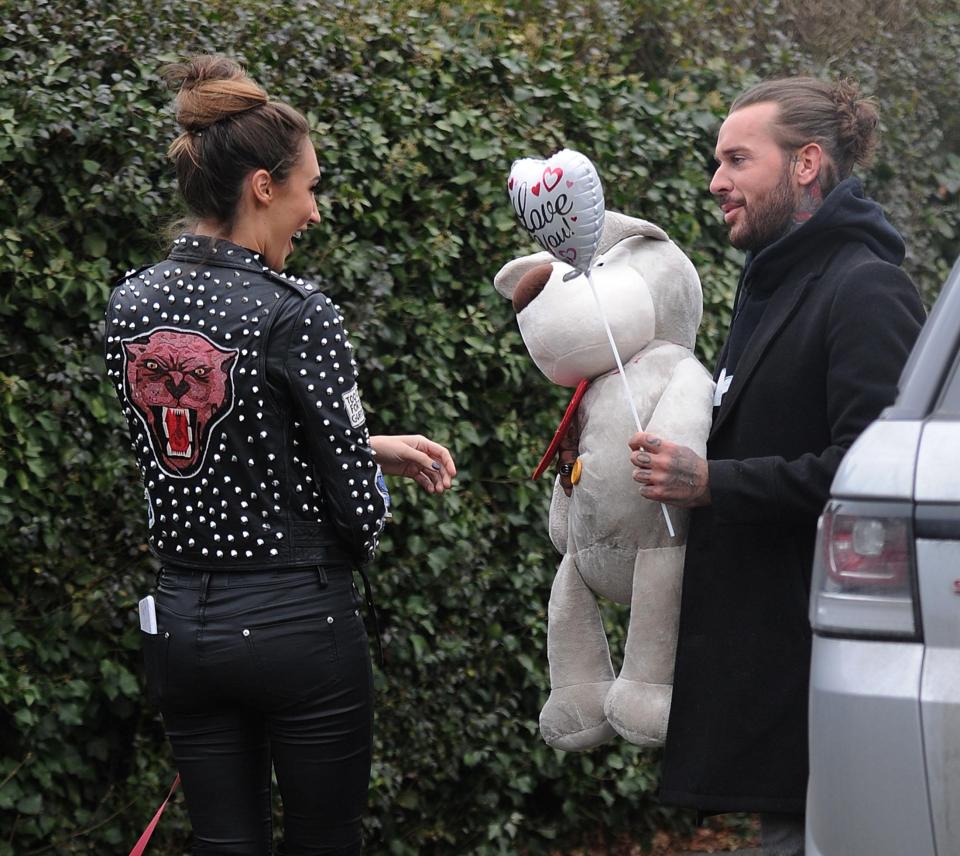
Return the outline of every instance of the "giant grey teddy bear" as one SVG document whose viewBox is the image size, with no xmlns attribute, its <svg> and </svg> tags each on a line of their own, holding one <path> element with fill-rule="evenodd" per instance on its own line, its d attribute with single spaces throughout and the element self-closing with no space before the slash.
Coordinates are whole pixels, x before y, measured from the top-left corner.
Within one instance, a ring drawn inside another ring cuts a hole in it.
<svg viewBox="0 0 960 856">
<path fill-rule="evenodd" d="M 663 745 L 670 706 L 687 517 L 681 509 L 668 510 L 676 535 L 669 535 L 660 506 L 642 497 L 632 476 L 627 439 L 637 430 L 604 328 L 584 276 L 564 281 L 572 268 L 544 251 L 508 262 L 495 277 L 495 289 L 513 301 L 522 337 L 533 360 L 549 381 L 573 388 L 585 377 L 590 382 L 578 408 L 580 476 L 570 498 L 555 484 L 549 525 L 552 542 L 563 556 L 551 590 L 548 613 L 548 652 L 551 692 L 540 715 L 540 730 L 547 743 L 562 750 L 587 750 L 619 735 L 640 746 Z M 692 352 L 702 313 L 702 292 L 694 265 L 658 226 L 608 210 L 591 274 L 624 365 L 627 382 L 643 427 L 703 455 L 711 417 L 713 383 Z M 631 606 L 621 672 L 614 672 L 596 595 Z"/>
</svg>

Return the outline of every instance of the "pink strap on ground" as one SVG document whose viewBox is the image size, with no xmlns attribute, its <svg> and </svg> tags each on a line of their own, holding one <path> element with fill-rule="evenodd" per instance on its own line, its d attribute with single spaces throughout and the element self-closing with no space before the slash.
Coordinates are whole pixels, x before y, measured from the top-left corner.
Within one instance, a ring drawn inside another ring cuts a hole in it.
<svg viewBox="0 0 960 856">
<path fill-rule="evenodd" d="M 131 851 L 129 856 L 142 856 L 157 825 L 167 805 L 177 788 L 180 782 L 180 776 L 178 773 L 171 786 L 167 796 Z"/>
</svg>

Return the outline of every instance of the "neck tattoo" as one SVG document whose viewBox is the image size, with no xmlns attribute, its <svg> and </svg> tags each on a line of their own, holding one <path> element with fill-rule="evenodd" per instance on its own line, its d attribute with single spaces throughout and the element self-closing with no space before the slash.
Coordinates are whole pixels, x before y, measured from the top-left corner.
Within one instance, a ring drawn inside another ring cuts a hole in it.
<svg viewBox="0 0 960 856">
<path fill-rule="evenodd" d="M 802 188 L 796 209 L 793 213 L 793 224 L 798 227 L 810 219 L 823 204 L 823 196 L 819 176 L 812 183 Z"/>
</svg>

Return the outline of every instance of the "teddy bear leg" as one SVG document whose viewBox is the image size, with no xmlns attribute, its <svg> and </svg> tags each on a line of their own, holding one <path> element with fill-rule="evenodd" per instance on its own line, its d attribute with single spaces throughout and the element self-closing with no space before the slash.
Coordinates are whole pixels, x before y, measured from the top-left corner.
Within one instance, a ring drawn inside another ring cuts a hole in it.
<svg viewBox="0 0 960 856">
<path fill-rule="evenodd" d="M 548 610 L 548 655 L 551 685 L 551 693 L 540 714 L 540 730 L 545 741 L 552 747 L 567 751 L 585 751 L 603 743 L 616 735 L 604 715 L 604 701 L 615 678 L 596 597 L 583 581 L 573 557 L 568 554 L 563 558 L 552 587 Z"/>
<path fill-rule="evenodd" d="M 684 546 L 643 549 L 636 559 L 631 601 L 630 620 L 622 670 L 607 697 L 604 708 L 607 719 L 619 734 L 632 743 L 646 747 L 662 746 L 665 740 L 670 707 L 678 627 Z"/>
</svg>

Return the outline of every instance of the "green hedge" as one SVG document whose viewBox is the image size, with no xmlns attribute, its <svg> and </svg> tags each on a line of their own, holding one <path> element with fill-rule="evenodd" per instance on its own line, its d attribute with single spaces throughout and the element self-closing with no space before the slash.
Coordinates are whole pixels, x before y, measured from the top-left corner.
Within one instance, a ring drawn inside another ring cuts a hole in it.
<svg viewBox="0 0 960 856">
<path fill-rule="evenodd" d="M 512 159 L 571 145 L 595 160 L 610 206 L 660 223 L 694 259 L 704 280 L 706 311 L 699 349 L 710 364 L 722 336 L 739 264 L 706 189 L 716 128 L 732 95 L 760 74 L 841 68 L 836 55 L 875 89 L 886 107 L 887 141 L 868 183 L 911 241 L 910 269 L 929 300 L 957 251 L 959 165 L 952 100 L 957 86 L 958 22 L 951 4 L 922 3 L 903 20 L 899 3 L 888 2 L 837 50 L 785 1 L 754 3 L 754 39 L 744 40 L 730 8 L 703 0 L 523 4 L 524 12 L 501 3 L 333 2 L 33 1 L 6 5 L 0 40 L 0 511 L 5 561 L 0 583 L 0 854 L 127 852 L 174 773 L 157 715 L 143 705 L 135 605 L 156 571 L 145 545 L 141 489 L 100 356 L 102 305 L 116 276 L 163 253 L 165 232 L 179 215 L 165 147 L 174 134 L 170 97 L 157 78 L 158 65 L 192 52 L 219 50 L 240 58 L 271 93 L 304 109 L 315 129 L 324 178 L 320 226 L 311 230 L 291 262 L 341 302 L 357 344 L 371 425 L 378 431 L 422 431 L 452 446 L 460 469 L 457 490 L 437 501 L 395 483 L 396 514 L 373 572 L 384 628 L 387 667 L 377 672 L 378 714 L 368 834 L 369 853 L 544 853 L 606 834 L 647 839 L 653 829 L 692 821 L 655 803 L 659 758 L 619 742 L 587 755 L 561 755 L 541 743 L 535 722 L 546 693 L 545 607 L 557 559 L 545 534 L 549 484 L 528 478 L 562 411 L 565 393 L 549 386 L 527 359 L 508 307 L 490 284 L 499 265 L 531 248 L 512 219 L 504 181 Z M 182 854 L 188 822 L 178 800 L 161 824 L 152 853 Z M 608 611 L 611 637 L 622 643 L 622 611 Z"/>
</svg>

